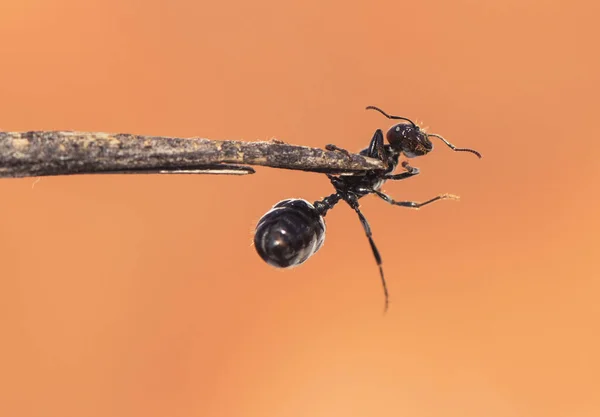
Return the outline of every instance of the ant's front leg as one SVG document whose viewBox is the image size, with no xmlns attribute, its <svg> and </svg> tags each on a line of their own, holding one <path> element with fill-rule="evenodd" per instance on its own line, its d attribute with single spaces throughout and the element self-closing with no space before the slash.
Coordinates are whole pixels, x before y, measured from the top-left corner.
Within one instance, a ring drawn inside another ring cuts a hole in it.
<svg viewBox="0 0 600 417">
<path fill-rule="evenodd" d="M 385 155 L 383 130 L 377 129 L 375 132 L 373 137 L 366 151 L 366 156 L 373 158 L 378 159 L 385 162 L 384 154 Z"/>
<path fill-rule="evenodd" d="M 400 180 L 412 177 L 419 174 L 420 170 L 409 165 L 408 161 L 403 161 L 401 165 L 407 172 L 406 172 L 399 174 L 389 174 L 385 176 L 386 181 L 387 180 Z"/>
<path fill-rule="evenodd" d="M 419 173 L 419 169 L 414 167 L 410 166 L 408 161 L 403 161 L 401 164 L 401 165 L 407 172 L 412 173 Z"/>
</svg>

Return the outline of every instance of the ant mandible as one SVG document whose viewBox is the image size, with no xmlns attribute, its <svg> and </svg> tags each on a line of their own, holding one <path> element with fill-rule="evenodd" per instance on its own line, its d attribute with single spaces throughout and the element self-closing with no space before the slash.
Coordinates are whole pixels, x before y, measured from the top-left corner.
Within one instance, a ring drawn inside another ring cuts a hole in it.
<svg viewBox="0 0 600 417">
<path fill-rule="evenodd" d="M 339 176 L 327 174 L 336 192 L 312 204 L 302 199 L 287 199 L 279 202 L 259 220 L 255 231 L 254 242 L 257 251 L 261 258 L 269 264 L 279 268 L 287 268 L 297 266 L 303 263 L 320 249 L 324 242 L 326 226 L 324 220 L 325 214 L 343 199 L 357 214 L 363 227 L 379 269 L 385 298 L 385 312 L 388 308 L 389 296 L 382 266 L 382 259 L 373 239 L 369 224 L 359 208 L 358 200 L 366 195 L 374 194 L 392 205 L 417 209 L 433 202 L 445 199 L 457 199 L 457 196 L 446 194 L 440 195 L 421 203 L 410 201 L 397 201 L 379 190 L 387 180 L 402 180 L 419 174 L 419 169 L 412 167 L 405 160 L 401 165 L 405 172 L 392 174 L 399 162 L 399 157 L 403 155 L 408 158 L 422 156 L 432 151 L 433 145 L 429 138 L 434 137 L 442 141 L 454 151 L 473 153 L 481 159 L 481 154 L 475 150 L 456 147 L 439 135 L 426 133 L 408 118 L 390 115 L 373 105 L 366 108 L 376 110 L 389 119 L 405 121 L 391 127 L 385 135 L 389 144 L 384 144 L 384 135 L 382 129 L 377 129 L 368 147 L 360 151 L 361 155 L 381 160 L 388 167 L 384 170 L 369 171 L 365 174 Z M 325 148 L 330 151 L 337 151 L 349 155 L 348 151 L 330 143 Z"/>
</svg>

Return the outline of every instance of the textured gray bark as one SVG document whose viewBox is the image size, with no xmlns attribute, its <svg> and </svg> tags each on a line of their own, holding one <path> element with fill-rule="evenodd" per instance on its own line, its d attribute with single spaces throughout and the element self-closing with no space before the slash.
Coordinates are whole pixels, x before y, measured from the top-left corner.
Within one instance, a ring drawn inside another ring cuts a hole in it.
<svg viewBox="0 0 600 417">
<path fill-rule="evenodd" d="M 368 170 L 385 169 L 383 162 L 353 154 L 348 155 L 338 152 L 281 143 L 277 141 L 265 142 L 221 141 L 197 138 L 177 138 L 93 132 L 47 131 L 27 132 L 0 132 L 0 178 L 105 173 L 206 173 L 243 174 L 254 173 L 253 169 L 241 165 L 254 165 L 305 171 L 339 174 L 349 174 Z"/>
</svg>

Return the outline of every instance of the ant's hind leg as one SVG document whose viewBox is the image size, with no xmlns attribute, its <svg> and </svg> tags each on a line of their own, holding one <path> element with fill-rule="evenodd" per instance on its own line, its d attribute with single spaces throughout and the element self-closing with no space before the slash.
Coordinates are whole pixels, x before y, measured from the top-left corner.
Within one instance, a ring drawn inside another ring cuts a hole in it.
<svg viewBox="0 0 600 417">
<path fill-rule="evenodd" d="M 384 311 L 386 312 L 388 310 L 389 302 L 389 296 L 386 282 L 382 266 L 382 259 L 373 239 L 371 230 L 370 226 L 368 222 L 362 213 L 359 208 L 358 202 L 354 199 L 346 199 L 346 201 L 357 214 L 364 229 L 365 234 L 368 239 L 375 259 L 380 272 L 380 277 L 384 293 L 385 301 Z"/>
<path fill-rule="evenodd" d="M 424 206 L 439 200 L 449 199 L 458 200 L 459 196 L 448 194 L 439 195 L 431 199 L 421 203 L 417 202 L 407 201 L 396 201 L 387 195 L 379 191 L 373 190 L 375 194 L 390 204 L 405 207 L 411 208 L 418 209 Z"/>
</svg>

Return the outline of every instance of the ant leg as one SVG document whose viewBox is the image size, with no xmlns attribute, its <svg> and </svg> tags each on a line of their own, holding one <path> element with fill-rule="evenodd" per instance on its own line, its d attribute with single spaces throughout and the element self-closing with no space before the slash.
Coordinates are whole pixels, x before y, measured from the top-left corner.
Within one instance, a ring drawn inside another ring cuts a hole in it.
<svg viewBox="0 0 600 417">
<path fill-rule="evenodd" d="M 364 229 L 366 235 L 368 239 L 374 256 L 377 264 L 379 268 L 381 280 L 384 292 L 385 301 L 385 305 L 384 312 L 387 312 L 389 303 L 389 296 L 387 287 L 382 266 L 382 259 L 372 237 L 372 234 L 370 226 L 368 222 L 364 216 L 360 211 L 358 203 L 353 197 L 352 199 L 346 199 L 346 201 L 357 214 Z"/>
<path fill-rule="evenodd" d="M 384 177 L 387 180 L 400 180 L 412 177 L 413 176 L 418 175 L 421 171 L 417 168 L 411 167 L 407 161 L 403 161 L 405 162 L 402 162 L 402 166 L 407 172 L 402 173 L 398 174 L 392 174 L 394 175 L 389 174 Z"/>
<path fill-rule="evenodd" d="M 420 172 L 418 168 L 411 167 L 408 161 L 403 161 L 401 164 L 402 167 L 408 172 L 416 172 L 416 174 L 415 175 L 419 173 Z"/>
<path fill-rule="evenodd" d="M 378 159 L 383 161 L 385 152 L 384 147 L 384 138 L 383 133 L 381 129 L 377 129 L 374 134 L 370 142 L 368 147 L 360 152 L 361 155 Z M 329 144 L 325 146 L 325 150 L 332 151 L 337 151 L 342 153 L 349 157 L 350 157 L 350 152 L 333 144 Z"/>
<path fill-rule="evenodd" d="M 375 132 L 367 149 L 365 150 L 366 152 L 365 156 L 375 158 L 383 161 L 385 152 L 384 147 L 384 138 L 383 133 L 381 129 L 377 129 Z"/>
<path fill-rule="evenodd" d="M 287 144 L 287 143 L 281 140 L 275 138 L 271 138 L 273 139 L 270 139 L 270 142 L 274 144 Z"/>
<path fill-rule="evenodd" d="M 342 153 L 349 158 L 351 157 L 351 153 L 348 150 L 341 148 L 336 145 L 332 144 L 327 144 L 325 147 L 326 150 L 331 151 L 336 151 Z"/>
<path fill-rule="evenodd" d="M 452 199 L 457 200 L 460 198 L 454 195 L 448 194 L 439 195 L 431 199 L 421 203 L 409 201 L 396 201 L 387 195 L 377 190 L 371 191 L 387 202 L 393 205 L 418 209 L 426 205 L 440 200 L 447 199 Z"/>
<path fill-rule="evenodd" d="M 387 175 L 383 178 L 386 180 L 400 180 L 412 177 L 413 176 L 418 175 L 419 173 L 418 169 L 415 168 L 416 172 L 407 172 L 399 174 L 389 175 Z"/>
</svg>

